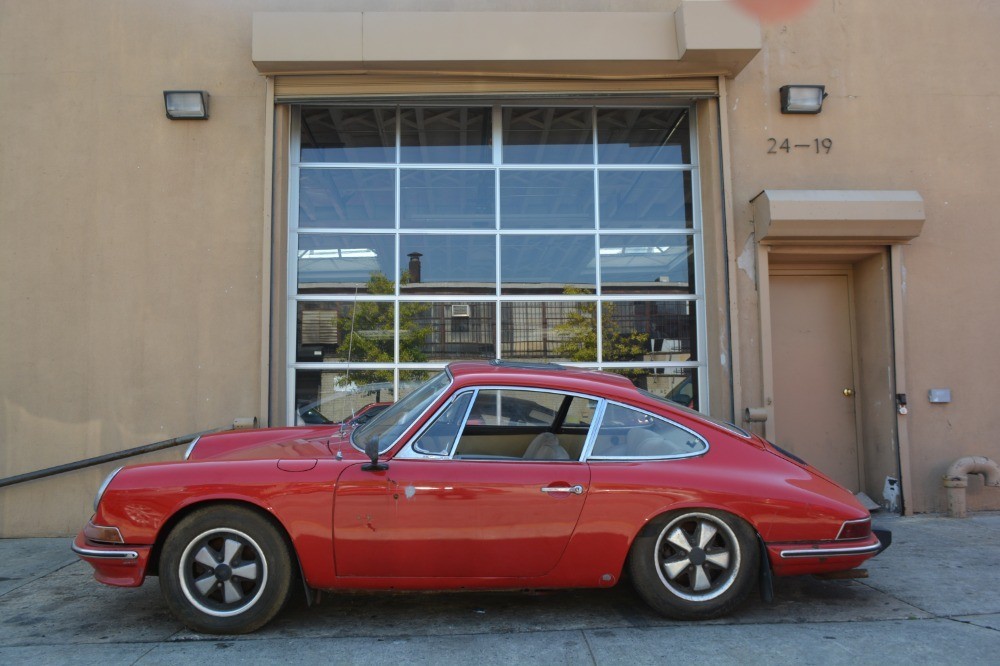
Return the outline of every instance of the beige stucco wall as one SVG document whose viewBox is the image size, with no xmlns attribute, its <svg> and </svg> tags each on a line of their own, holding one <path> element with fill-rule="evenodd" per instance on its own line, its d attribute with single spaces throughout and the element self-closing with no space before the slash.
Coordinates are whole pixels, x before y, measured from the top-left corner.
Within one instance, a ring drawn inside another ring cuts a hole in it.
<svg viewBox="0 0 1000 666">
<path fill-rule="evenodd" d="M 170 2 L 4 1 L 0 6 L 0 402 L 0 475 L 11 475 L 223 425 L 258 412 L 260 375 L 264 104 L 265 84 L 249 60 L 251 12 L 237 3 Z M 0 490 L 0 535 L 68 534 L 80 528 L 91 510 L 89 499 L 111 465 Z M 174 122 L 165 118 L 162 90 L 197 87 L 211 92 L 211 120 Z"/>
<path fill-rule="evenodd" d="M 749 405 L 761 403 L 759 337 L 750 199 L 765 188 L 812 189 L 895 189 L 919 191 L 925 201 L 927 219 L 922 235 L 904 249 L 905 344 L 909 402 L 908 428 L 914 491 L 908 501 L 916 512 L 944 510 L 945 506 L 939 479 L 954 458 L 975 454 L 1000 459 L 1000 412 L 995 407 L 1000 356 L 992 341 L 1000 321 L 1000 285 L 995 277 L 995 254 L 1000 248 L 1000 228 L 997 224 L 1000 134 L 994 115 L 998 107 L 1000 5 L 966 0 L 939 2 L 932 0 L 821 0 L 808 14 L 790 24 L 766 27 L 762 52 L 728 86 L 737 236 L 743 396 Z M 780 115 L 777 88 L 788 83 L 826 84 L 829 96 L 819 116 Z M 769 137 L 806 143 L 817 137 L 834 139 L 829 156 L 800 149 L 789 154 L 767 154 Z M 1000 493 L 970 482 L 969 502 L 977 508 L 1000 508 Z M 926 400 L 929 388 L 952 388 L 953 403 L 933 406 Z"/>
<path fill-rule="evenodd" d="M 263 11 L 397 10 L 674 11 L 680 0 L 371 1 L 293 0 L 202 2 L 0 0 L 0 477 L 222 425 L 239 416 L 261 415 L 266 243 L 266 85 L 251 61 L 252 13 Z M 1000 357 L 990 342 L 1000 322 L 993 256 L 1000 245 L 994 203 L 1000 138 L 991 114 L 997 106 L 999 5 L 968 0 L 825 0 L 794 24 L 766 28 L 763 50 L 728 87 L 727 110 L 732 155 L 741 402 L 749 406 L 762 401 L 759 335 L 749 200 L 763 188 L 916 189 L 925 197 L 928 218 L 923 233 L 905 252 L 905 323 L 915 510 L 930 511 L 944 507 L 938 479 L 953 458 L 974 453 L 1000 459 L 995 386 Z M 0 490 L 0 536 L 75 532 L 90 513 L 90 497 L 109 466 Z M 781 116 L 777 88 L 785 83 L 825 83 L 830 96 L 821 116 Z M 202 88 L 212 93 L 208 122 L 170 122 L 163 116 L 163 89 Z M 768 137 L 798 139 L 833 138 L 831 154 L 766 155 Z M 1000 493 L 971 483 L 969 508 L 1000 508 Z M 933 386 L 953 389 L 952 405 L 928 405 L 925 392 Z"/>
</svg>

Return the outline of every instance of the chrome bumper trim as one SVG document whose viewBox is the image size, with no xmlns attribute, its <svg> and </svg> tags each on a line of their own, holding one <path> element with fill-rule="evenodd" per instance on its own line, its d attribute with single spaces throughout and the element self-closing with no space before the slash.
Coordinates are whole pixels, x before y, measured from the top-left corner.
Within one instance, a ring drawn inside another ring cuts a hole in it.
<svg viewBox="0 0 1000 666">
<path fill-rule="evenodd" d="M 821 549 L 819 548 L 788 550 L 784 550 L 780 552 L 780 558 L 785 559 L 815 557 L 848 556 L 852 556 L 868 554 L 878 554 L 883 548 L 881 542 L 875 544 L 861 547 Z"/>
<path fill-rule="evenodd" d="M 136 551 L 120 550 L 98 550 L 79 547 L 74 543 L 71 547 L 73 552 L 81 556 L 104 559 L 127 560 L 134 560 L 138 558 L 138 554 Z"/>
</svg>

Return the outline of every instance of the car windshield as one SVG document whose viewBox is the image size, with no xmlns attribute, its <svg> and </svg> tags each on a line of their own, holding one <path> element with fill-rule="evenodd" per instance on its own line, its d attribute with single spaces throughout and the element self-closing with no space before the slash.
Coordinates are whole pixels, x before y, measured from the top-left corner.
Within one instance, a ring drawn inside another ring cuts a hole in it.
<svg viewBox="0 0 1000 666">
<path fill-rule="evenodd" d="M 365 425 L 353 432 L 351 437 L 352 445 L 364 452 L 367 443 L 377 441 L 380 454 L 386 452 L 396 441 L 444 391 L 450 383 L 450 377 L 446 372 L 435 376 L 371 420 Z"/>
</svg>

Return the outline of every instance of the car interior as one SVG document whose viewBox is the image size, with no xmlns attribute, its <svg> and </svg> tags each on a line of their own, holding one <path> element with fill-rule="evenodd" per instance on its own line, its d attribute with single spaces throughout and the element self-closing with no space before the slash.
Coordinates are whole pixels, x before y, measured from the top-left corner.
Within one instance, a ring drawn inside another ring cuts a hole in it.
<svg viewBox="0 0 1000 666">
<path fill-rule="evenodd" d="M 480 389 L 474 396 L 472 392 L 460 394 L 423 433 L 413 445 L 420 454 L 451 455 L 456 460 L 530 460 L 569 461 L 580 460 L 597 404 L 595 399 L 551 392 L 515 389 Z M 689 454 L 708 445 L 690 431 L 640 411 L 609 403 L 590 455 L 597 458 L 660 457 Z"/>
</svg>

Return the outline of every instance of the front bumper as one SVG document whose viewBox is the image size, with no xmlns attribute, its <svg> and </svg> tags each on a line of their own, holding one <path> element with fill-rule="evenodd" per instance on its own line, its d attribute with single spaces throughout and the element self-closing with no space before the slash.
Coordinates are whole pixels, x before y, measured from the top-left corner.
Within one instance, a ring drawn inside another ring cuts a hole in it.
<svg viewBox="0 0 1000 666">
<path fill-rule="evenodd" d="M 144 582 L 151 546 L 140 546 L 99 543 L 87 540 L 82 530 L 73 542 L 71 549 L 83 560 L 87 562 L 94 568 L 96 580 L 109 585 L 125 587 L 138 587 Z"/>
</svg>

